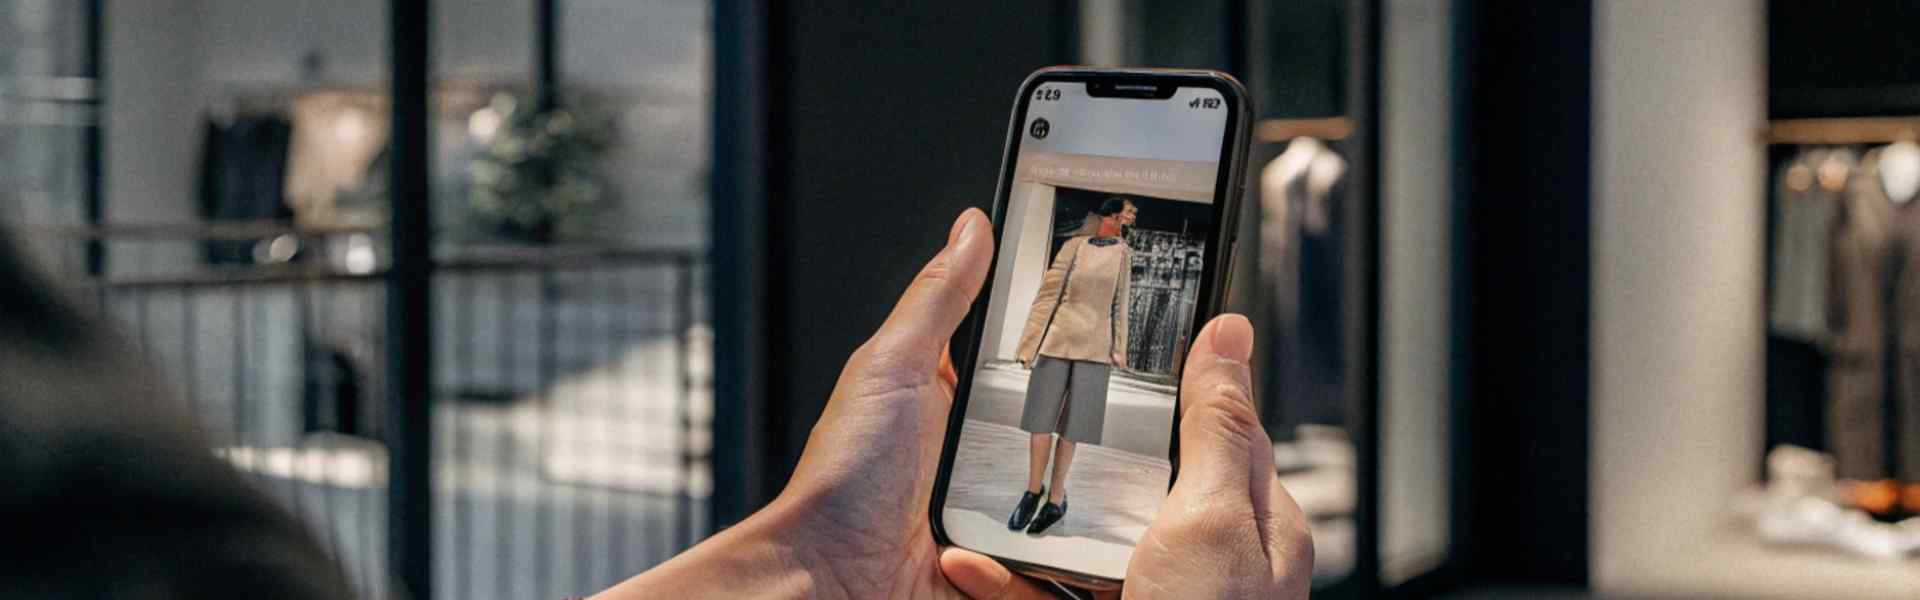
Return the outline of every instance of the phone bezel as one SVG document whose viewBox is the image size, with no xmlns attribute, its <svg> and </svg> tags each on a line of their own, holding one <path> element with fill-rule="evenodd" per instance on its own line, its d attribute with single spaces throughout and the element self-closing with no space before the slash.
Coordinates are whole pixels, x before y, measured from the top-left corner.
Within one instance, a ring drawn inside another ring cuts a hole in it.
<svg viewBox="0 0 1920 600">
<path fill-rule="evenodd" d="M 994 241 L 1000 240 L 1028 110 L 1035 88 L 1050 82 L 1082 82 L 1109 85 L 1144 84 L 1210 88 L 1222 93 L 1228 111 L 1215 185 L 1212 224 L 1204 248 L 1205 258 L 1194 323 L 1202 323 L 1218 314 L 1226 295 L 1226 284 L 1232 265 L 1250 134 L 1251 103 L 1242 83 L 1224 72 L 1205 70 L 1072 67 L 1047 67 L 1030 74 L 1020 86 L 1009 122 L 991 217 Z M 957 546 L 945 530 L 942 516 L 951 472 L 968 400 L 991 287 L 981 293 L 951 342 L 957 379 L 929 508 L 929 523 L 937 543 Z M 988 554 L 996 560 L 1026 574 L 1095 589 L 1117 588 L 1122 580 Z M 1178 394 L 1170 436 L 1169 459 L 1172 464 L 1169 486 L 1178 475 Z M 991 265 L 985 281 L 995 281 Z M 999 248 L 993 260 L 997 266 Z"/>
</svg>

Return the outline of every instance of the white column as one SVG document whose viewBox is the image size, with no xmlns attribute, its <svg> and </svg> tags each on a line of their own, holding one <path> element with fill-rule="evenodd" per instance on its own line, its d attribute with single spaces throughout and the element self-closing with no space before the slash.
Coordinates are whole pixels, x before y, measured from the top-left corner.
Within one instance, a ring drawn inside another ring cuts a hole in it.
<svg viewBox="0 0 1920 600">
<path fill-rule="evenodd" d="M 1451 104 L 1451 11 L 1449 3 L 1420 0 L 1389 0 L 1384 8 L 1382 127 L 1382 279 L 1381 382 L 1382 469 L 1380 558 L 1385 582 L 1395 585 L 1429 570 L 1443 560 L 1449 544 L 1449 487 L 1450 465 L 1448 429 L 1450 330 L 1451 171 L 1445 166 L 1452 151 Z"/>
<path fill-rule="evenodd" d="M 1765 8 L 1760 0 L 1724 0 L 1708 2 L 1597 1 L 1593 45 L 1593 173 L 1592 536 L 1591 573 L 1595 588 L 1603 592 L 1720 595 L 1703 567 L 1719 559 L 1708 538 L 1727 522 L 1728 504 L 1738 489 L 1752 482 L 1763 448 L 1763 251 L 1766 169 L 1759 132 L 1765 121 Z"/>
</svg>

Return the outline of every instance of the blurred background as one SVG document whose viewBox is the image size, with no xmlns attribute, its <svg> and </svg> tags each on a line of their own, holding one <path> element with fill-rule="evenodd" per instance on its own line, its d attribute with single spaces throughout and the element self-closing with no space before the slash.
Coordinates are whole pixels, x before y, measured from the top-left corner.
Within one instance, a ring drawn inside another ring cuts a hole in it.
<svg viewBox="0 0 1920 600">
<path fill-rule="evenodd" d="M 1920 325 L 1920 208 L 1920 38 L 1905 32 L 1920 10 L 1906 1 L 1112 0 L 922 3 L 611 0 L 0 0 L 0 233 L 127 339 L 171 390 L 211 432 L 212 449 L 311 526 L 366 597 L 523 598 L 588 594 L 652 566 L 767 503 L 787 479 L 845 357 L 872 331 L 961 208 L 990 206 L 1013 92 L 1029 71 L 1057 63 L 1224 69 L 1249 85 L 1258 116 L 1230 305 L 1260 328 L 1260 400 L 1282 478 L 1313 520 L 1316 595 L 1335 598 L 1461 594 L 1903 598 L 1920 584 Z"/>
</svg>

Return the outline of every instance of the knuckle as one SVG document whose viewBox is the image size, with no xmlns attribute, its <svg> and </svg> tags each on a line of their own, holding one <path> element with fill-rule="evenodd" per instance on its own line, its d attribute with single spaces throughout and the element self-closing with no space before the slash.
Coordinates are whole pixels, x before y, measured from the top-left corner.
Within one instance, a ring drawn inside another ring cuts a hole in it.
<svg viewBox="0 0 1920 600">
<path fill-rule="evenodd" d="M 1304 587 L 1295 585 L 1293 590 L 1287 589 L 1289 583 L 1310 577 L 1316 557 L 1309 521 L 1296 502 L 1278 485 L 1277 478 L 1274 484 L 1278 492 L 1272 496 L 1272 517 L 1268 520 L 1266 536 L 1267 552 L 1273 576 L 1282 589 L 1281 597 L 1305 597 Z"/>
<path fill-rule="evenodd" d="M 1315 547 L 1310 533 L 1304 523 L 1299 523 L 1288 528 L 1288 533 L 1281 539 L 1282 549 L 1291 564 L 1287 570 L 1291 573 L 1310 573 L 1315 562 Z"/>
<path fill-rule="evenodd" d="M 928 381 L 937 365 L 929 361 L 919 352 L 876 336 L 862 344 L 854 353 L 856 358 L 853 362 L 859 366 L 850 373 L 854 384 L 850 391 L 856 396 L 873 396 L 918 386 Z"/>
<path fill-rule="evenodd" d="M 1237 386 L 1221 385 L 1200 395 L 1193 412 L 1202 425 L 1233 438 L 1244 438 L 1250 441 L 1265 435 L 1258 414 L 1244 389 Z"/>
<path fill-rule="evenodd" d="M 917 276 L 918 282 L 929 284 L 938 284 L 950 280 L 954 271 L 952 262 L 947 253 L 943 252 L 935 257 L 926 264 Z"/>
<path fill-rule="evenodd" d="M 1193 523 L 1193 533 L 1213 542 L 1230 544 L 1243 541 L 1248 538 L 1247 533 L 1252 523 L 1251 515 L 1237 515 L 1222 511 L 1214 511 Z"/>
<path fill-rule="evenodd" d="M 1181 541 L 1196 544 L 1217 544 L 1256 539 L 1247 535 L 1253 532 L 1253 514 L 1249 511 L 1236 508 L 1230 503 L 1204 501 L 1193 509 L 1179 511 L 1162 517 Z"/>
<path fill-rule="evenodd" d="M 1273 574 L 1275 578 L 1275 597 L 1307 599 L 1310 594 L 1310 583 L 1316 558 L 1312 538 L 1304 533 L 1304 525 L 1301 525 L 1302 534 L 1297 536 L 1289 536 L 1277 550 L 1279 555 L 1274 557 Z"/>
<path fill-rule="evenodd" d="M 1308 518 L 1290 491 L 1281 486 L 1280 493 L 1276 493 L 1269 496 L 1271 502 L 1274 506 L 1275 515 L 1284 523 L 1294 525 L 1300 535 L 1306 535 Z M 1274 485 L 1279 486 L 1278 477 L 1274 476 Z"/>
<path fill-rule="evenodd" d="M 1222 401 L 1240 405 L 1251 411 L 1254 404 L 1252 396 L 1244 385 L 1237 380 L 1217 383 L 1210 392 Z"/>
<path fill-rule="evenodd" d="M 1296 508 L 1292 517 L 1280 519 L 1272 543 L 1282 555 L 1296 562 L 1310 566 L 1313 561 L 1314 550 L 1311 532 L 1307 521 Z"/>
</svg>

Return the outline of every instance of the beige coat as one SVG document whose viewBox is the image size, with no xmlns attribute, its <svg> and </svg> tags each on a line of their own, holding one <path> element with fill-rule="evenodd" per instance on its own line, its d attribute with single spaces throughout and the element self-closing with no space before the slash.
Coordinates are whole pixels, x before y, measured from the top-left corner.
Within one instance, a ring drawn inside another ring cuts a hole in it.
<svg viewBox="0 0 1920 600">
<path fill-rule="evenodd" d="M 1131 250 L 1124 241 L 1104 246 L 1089 244 L 1090 236 L 1075 236 L 1065 243 L 1044 275 L 1031 307 L 1018 347 L 1018 359 L 1029 364 L 1039 355 L 1063 359 L 1109 363 L 1113 355 L 1119 356 L 1124 367 L 1128 338 L 1128 322 L 1131 269 Z"/>
</svg>

